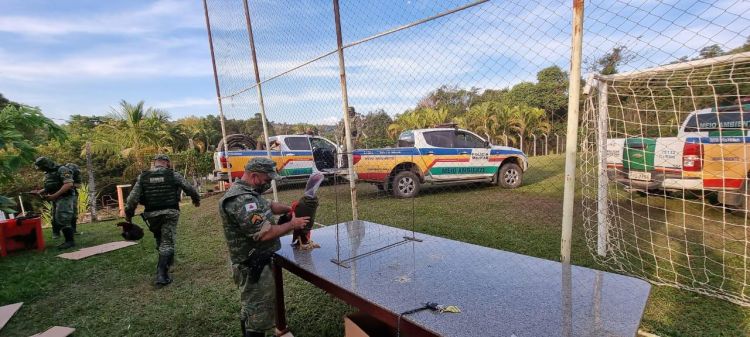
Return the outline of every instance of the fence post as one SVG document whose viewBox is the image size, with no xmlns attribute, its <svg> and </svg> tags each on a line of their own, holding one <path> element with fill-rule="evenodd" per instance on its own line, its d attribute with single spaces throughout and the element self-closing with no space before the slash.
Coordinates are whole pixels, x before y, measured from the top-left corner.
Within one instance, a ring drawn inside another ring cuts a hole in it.
<svg viewBox="0 0 750 337">
<path fill-rule="evenodd" d="M 555 133 L 556 141 L 556 153 L 554 154 L 558 154 L 560 153 L 559 142 L 559 134 Z"/>
<path fill-rule="evenodd" d="M 523 136 L 519 135 L 519 138 L 520 150 L 525 153 L 527 152 L 524 150 L 524 141 Z"/>
<path fill-rule="evenodd" d="M 537 156 L 537 140 L 535 134 L 532 134 L 533 146 L 533 156 Z"/>
<path fill-rule="evenodd" d="M 608 210 L 608 184 L 609 180 L 607 174 L 607 140 L 608 120 L 607 83 L 603 81 L 594 81 L 592 77 L 592 84 L 596 84 L 599 102 L 597 118 L 598 124 L 597 141 L 599 166 L 598 164 L 598 194 L 597 203 L 598 207 L 597 216 L 598 229 L 597 252 L 598 256 L 606 256 L 608 245 L 609 217 Z"/>
<path fill-rule="evenodd" d="M 571 69 L 569 78 L 568 111 L 567 121 L 565 175 L 561 243 L 561 260 L 565 265 L 570 263 L 573 218 L 574 218 L 575 188 L 576 159 L 577 155 L 576 150 L 579 116 L 582 42 L 584 0 L 573 0 L 573 17 L 571 59 Z"/>
<path fill-rule="evenodd" d="M 251 52 L 251 56 L 256 84 L 256 89 L 258 97 L 259 108 L 261 116 L 267 155 L 269 159 L 272 159 L 269 138 L 268 128 L 267 123 L 268 125 L 265 109 L 261 84 L 257 62 L 256 51 L 254 42 L 254 38 L 248 4 L 247 0 L 243 0 L 243 4 L 245 12 L 245 16 Z M 275 180 L 272 180 L 272 188 L 274 201 L 278 201 L 278 197 L 277 184 Z"/>
<path fill-rule="evenodd" d="M 347 157 L 352 209 L 352 221 L 358 221 L 357 197 L 354 166 L 353 161 L 353 147 L 351 131 L 351 124 L 349 114 L 349 107 L 344 56 L 343 51 L 343 41 L 341 27 L 339 5 L 339 0 L 333 0 L 335 24 L 336 28 L 337 44 L 339 64 L 340 80 L 342 95 L 342 99 L 344 119 L 345 136 L 348 155 Z"/>
<path fill-rule="evenodd" d="M 203 0 L 205 18 L 208 36 L 213 73 L 217 100 L 219 112 L 223 147 L 225 157 L 228 156 L 228 148 L 226 136 L 225 119 L 223 111 L 223 105 L 221 96 L 216 64 L 211 28 L 207 4 L 206 0 Z M 222 180 L 220 183 L 220 190 L 224 192 L 224 184 Z M 232 183 L 231 174 L 231 170 L 228 174 L 228 181 Z"/>
<path fill-rule="evenodd" d="M 548 154 L 548 134 L 543 134 L 544 138 L 544 155 L 547 156 Z"/>
</svg>

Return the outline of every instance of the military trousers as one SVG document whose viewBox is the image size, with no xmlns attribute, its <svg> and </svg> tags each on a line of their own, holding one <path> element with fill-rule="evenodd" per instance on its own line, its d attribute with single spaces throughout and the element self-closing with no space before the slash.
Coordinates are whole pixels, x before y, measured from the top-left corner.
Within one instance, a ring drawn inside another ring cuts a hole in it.
<svg viewBox="0 0 750 337">
<path fill-rule="evenodd" d="M 254 283 L 251 281 L 250 270 L 247 266 L 240 264 L 233 264 L 232 268 L 234 281 L 240 292 L 240 302 L 241 306 L 240 319 L 244 321 L 247 332 L 259 332 L 264 333 L 268 336 L 273 336 L 275 321 L 275 286 L 272 269 L 270 265 L 265 267 L 261 273 L 258 281 Z"/>
<path fill-rule="evenodd" d="M 156 248 L 160 255 L 173 255 L 175 251 L 176 230 L 179 218 L 179 211 L 176 210 L 172 213 L 162 214 L 148 217 L 147 220 L 149 229 L 153 234 L 156 241 Z"/>
<path fill-rule="evenodd" d="M 72 227 L 73 222 L 77 217 L 77 196 L 74 192 L 59 198 L 53 202 L 52 213 L 52 224 L 53 232 L 57 233 L 66 228 Z"/>
</svg>

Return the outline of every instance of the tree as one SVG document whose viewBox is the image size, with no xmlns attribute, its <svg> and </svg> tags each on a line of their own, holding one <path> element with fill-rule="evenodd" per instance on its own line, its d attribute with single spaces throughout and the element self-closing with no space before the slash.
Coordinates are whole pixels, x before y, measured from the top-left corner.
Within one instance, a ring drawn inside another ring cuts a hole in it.
<svg viewBox="0 0 750 337">
<path fill-rule="evenodd" d="M 721 47 L 717 44 L 713 44 L 705 47 L 700 50 L 699 53 L 700 59 L 703 59 L 715 57 L 723 55 L 724 53 Z"/>
<path fill-rule="evenodd" d="M 445 109 L 448 113 L 447 118 L 451 119 L 464 113 L 468 110 L 478 96 L 479 88 L 461 89 L 456 86 L 451 87 L 444 85 L 437 89 L 421 99 L 417 105 L 417 109 L 421 108 L 440 109 Z"/>
<path fill-rule="evenodd" d="M 599 58 L 592 61 L 588 60 L 586 69 L 604 75 L 618 74 L 620 65 L 626 64 L 634 59 L 635 55 L 625 46 L 619 45 L 614 47 L 610 52 L 605 54 Z"/>
<path fill-rule="evenodd" d="M 522 142 L 531 134 L 541 133 L 545 134 L 549 132 L 552 128 L 550 123 L 546 121 L 544 110 L 523 105 L 521 106 L 516 106 L 513 108 L 513 112 L 510 123 L 510 129 L 518 134 Z M 523 148 L 523 143 L 521 145 Z"/>
<path fill-rule="evenodd" d="M 4 184 L 10 180 L 19 168 L 32 162 L 37 154 L 34 141 L 39 142 L 40 136 L 45 136 L 44 140 L 51 138 L 63 140 L 66 136 L 64 130 L 42 114 L 39 109 L 21 105 L 7 104 L 0 112 L 0 183 Z M 13 200 L 0 195 L 0 210 L 11 212 L 14 205 Z M 38 137 L 28 137 L 33 134 Z"/>
<path fill-rule="evenodd" d="M 567 73 L 557 66 L 552 66 L 543 69 L 537 73 L 537 84 L 535 90 L 536 95 L 535 106 L 544 109 L 547 115 L 550 120 L 563 121 L 567 115 L 568 91 L 569 78 Z"/>
<path fill-rule="evenodd" d="M 153 154 L 160 150 L 159 141 L 158 126 L 166 120 L 166 116 L 153 108 L 144 108 L 144 102 L 140 101 L 135 106 L 122 99 L 119 108 L 112 110 L 112 120 L 97 127 L 93 139 L 91 150 L 98 154 L 116 154 L 124 158 L 132 160 L 132 164 L 128 166 L 127 171 L 130 176 L 145 168 L 144 155 Z"/>
</svg>

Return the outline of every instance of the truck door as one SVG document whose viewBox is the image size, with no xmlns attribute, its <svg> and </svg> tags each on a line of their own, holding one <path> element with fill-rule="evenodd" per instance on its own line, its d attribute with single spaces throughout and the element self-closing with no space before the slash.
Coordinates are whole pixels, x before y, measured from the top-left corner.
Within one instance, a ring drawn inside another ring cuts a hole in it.
<svg viewBox="0 0 750 337">
<path fill-rule="evenodd" d="M 424 161 L 427 165 L 427 170 L 432 179 L 439 181 L 461 180 L 478 178 L 482 176 L 481 172 L 488 163 L 489 149 L 484 148 L 484 142 L 479 138 L 467 132 L 454 130 L 437 130 L 435 131 L 428 131 L 423 133 L 425 141 L 430 147 L 423 148 L 419 149 Z M 472 155 L 476 149 L 476 160 L 472 163 Z"/>
<path fill-rule="evenodd" d="M 279 174 L 284 177 L 293 178 L 302 178 L 311 174 L 312 174 L 314 165 L 310 141 L 310 137 L 304 136 L 290 136 L 288 137 L 284 137 L 284 146 L 281 151 L 282 157 L 281 163 L 278 168 Z"/>
<path fill-rule="evenodd" d="M 497 171 L 498 166 L 490 166 L 489 159 L 490 147 L 488 143 L 476 135 L 470 132 L 461 130 L 457 130 L 455 133 L 454 147 L 458 149 L 458 155 L 468 157 L 469 160 L 467 166 L 464 168 L 460 179 L 473 179 L 486 178 L 491 179 Z"/>
<path fill-rule="evenodd" d="M 337 154 L 337 147 L 331 142 L 324 138 L 318 137 L 311 137 L 310 140 L 314 162 L 314 168 L 318 171 L 323 171 L 337 168 L 336 162 Z"/>
</svg>

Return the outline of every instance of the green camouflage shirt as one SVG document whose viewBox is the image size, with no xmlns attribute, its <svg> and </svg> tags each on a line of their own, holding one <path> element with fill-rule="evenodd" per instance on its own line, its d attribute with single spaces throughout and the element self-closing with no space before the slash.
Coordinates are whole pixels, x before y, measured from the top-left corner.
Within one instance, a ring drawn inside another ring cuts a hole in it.
<svg viewBox="0 0 750 337">
<path fill-rule="evenodd" d="M 247 262 L 251 254 L 265 252 L 275 252 L 282 247 L 278 238 L 272 240 L 260 241 L 260 237 L 274 225 L 276 225 L 271 209 L 271 203 L 255 192 L 249 184 L 241 180 L 234 183 L 219 202 L 219 211 L 221 216 L 232 263 L 239 264 Z"/>
<path fill-rule="evenodd" d="M 142 185 L 139 176 L 127 198 L 125 208 L 125 214 L 129 214 L 130 211 L 134 213 L 143 192 Z M 199 193 L 195 189 L 182 175 L 175 171 L 174 172 L 174 178 L 177 185 L 180 188 L 194 201 L 200 199 Z M 179 210 L 173 209 L 166 209 L 143 213 L 144 217 L 153 217 L 166 214 L 179 214 Z M 157 166 L 149 170 L 152 171 L 165 170 L 168 168 Z"/>
</svg>

